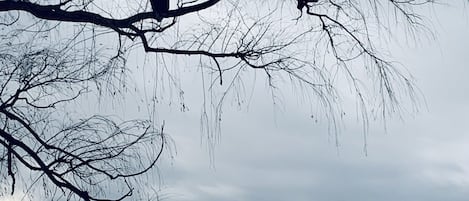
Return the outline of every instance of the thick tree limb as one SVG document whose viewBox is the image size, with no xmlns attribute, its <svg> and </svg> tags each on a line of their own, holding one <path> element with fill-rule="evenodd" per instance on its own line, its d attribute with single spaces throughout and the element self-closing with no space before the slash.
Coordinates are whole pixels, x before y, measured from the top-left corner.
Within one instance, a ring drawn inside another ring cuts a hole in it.
<svg viewBox="0 0 469 201">
<path fill-rule="evenodd" d="M 62 5 L 41 5 L 24 1 L 0 1 L 0 12 L 18 10 L 30 13 L 37 17 L 42 19 L 62 21 L 73 22 L 79 22 L 90 23 L 110 28 L 128 28 L 132 24 L 145 19 L 155 19 L 155 16 L 153 12 L 148 12 L 138 13 L 132 16 L 122 19 L 117 19 L 107 18 L 95 13 L 82 10 L 76 11 L 69 11 L 62 9 Z M 190 6 L 179 8 L 174 10 L 170 10 L 162 15 L 162 17 L 177 17 L 202 10 L 211 7 L 221 0 L 208 0 L 205 2 Z"/>
</svg>

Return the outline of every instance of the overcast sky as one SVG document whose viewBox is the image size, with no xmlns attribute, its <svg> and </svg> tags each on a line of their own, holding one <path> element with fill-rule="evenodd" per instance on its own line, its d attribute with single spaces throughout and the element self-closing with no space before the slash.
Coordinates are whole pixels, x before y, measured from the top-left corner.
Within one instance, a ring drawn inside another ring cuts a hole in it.
<svg viewBox="0 0 469 201">
<path fill-rule="evenodd" d="M 436 9 L 432 19 L 437 41 L 423 39 L 419 44 L 408 44 L 392 45 L 391 49 L 394 59 L 403 63 L 415 77 L 418 85 L 425 96 L 420 113 L 403 115 L 403 119 L 397 118 L 389 119 L 387 133 L 379 122 L 372 122 L 367 141 L 368 155 L 363 150 L 363 134 L 359 123 L 354 117 L 344 119 L 344 126 L 339 136 L 340 144 L 337 148 L 333 139 L 325 128 L 326 121 L 315 123 L 294 99 L 286 99 L 285 111 L 277 111 L 274 119 L 274 111 L 268 101 L 259 96 L 253 100 L 247 112 L 227 107 L 224 112 L 223 129 L 220 143 L 216 146 L 214 163 L 210 162 L 209 153 L 201 141 L 199 129 L 199 112 L 197 108 L 185 113 L 170 113 L 162 115 L 167 123 L 167 131 L 175 141 L 177 152 L 173 160 L 164 160 L 160 166 L 163 182 L 160 195 L 168 200 L 201 201 L 236 201 L 240 200 L 253 201 L 263 200 L 280 201 L 288 200 L 303 201 L 315 200 L 320 201 L 416 201 L 467 200 L 469 195 L 469 19 L 466 8 L 449 6 Z"/>
<path fill-rule="evenodd" d="M 165 131 L 174 140 L 173 159 L 168 152 L 158 165 L 162 181 L 154 181 L 154 188 L 159 190 L 162 200 L 199 201 L 367 201 L 467 201 L 469 197 L 469 26 L 469 8 L 454 6 L 438 6 L 431 17 L 436 40 L 423 39 L 415 44 L 406 44 L 404 39 L 398 44 L 390 45 L 393 58 L 403 64 L 412 74 L 425 99 L 420 101 L 421 109 L 419 113 L 404 113 L 402 118 L 389 118 L 385 132 L 382 122 L 372 122 L 365 143 L 361 124 L 353 114 L 345 118 L 338 138 L 340 142 L 337 147 L 333 134 L 327 132 L 327 121 L 311 117 L 309 107 L 298 103 L 297 99 L 286 97 L 281 110 L 274 110 L 269 96 L 255 96 L 246 110 L 227 104 L 223 113 L 222 134 L 212 157 L 200 132 L 200 103 L 189 98 L 185 99 L 186 104 L 193 107 L 187 112 L 175 112 L 173 108 L 159 110 L 159 120 L 166 122 Z M 191 86 L 192 79 L 182 79 L 181 85 Z M 367 153 L 363 148 L 367 143 Z"/>
</svg>

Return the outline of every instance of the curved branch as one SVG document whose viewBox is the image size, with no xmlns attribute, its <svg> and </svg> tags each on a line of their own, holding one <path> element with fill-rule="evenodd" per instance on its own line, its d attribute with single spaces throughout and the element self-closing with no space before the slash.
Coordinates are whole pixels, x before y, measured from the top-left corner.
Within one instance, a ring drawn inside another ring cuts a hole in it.
<svg viewBox="0 0 469 201">
<path fill-rule="evenodd" d="M 74 11 L 68 11 L 61 8 L 62 5 L 41 5 L 25 1 L 0 1 L 0 12 L 11 11 L 16 10 L 25 11 L 41 19 L 50 20 L 70 22 L 76 22 L 89 23 L 113 29 L 129 28 L 134 23 L 147 19 L 157 19 L 153 12 L 146 12 L 138 13 L 125 19 L 117 19 L 107 18 L 95 13 L 82 10 Z M 177 17 L 209 8 L 219 2 L 221 0 L 209 0 L 202 3 L 173 10 L 169 10 L 169 11 L 160 15 L 163 17 Z"/>
</svg>

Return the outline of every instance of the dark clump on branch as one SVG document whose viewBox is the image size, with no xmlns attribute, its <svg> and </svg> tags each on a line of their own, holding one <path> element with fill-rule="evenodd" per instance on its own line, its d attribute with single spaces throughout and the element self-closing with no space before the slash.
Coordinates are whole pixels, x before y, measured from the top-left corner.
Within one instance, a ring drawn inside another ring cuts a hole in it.
<svg viewBox="0 0 469 201">
<path fill-rule="evenodd" d="M 317 0 L 297 0 L 297 7 L 300 11 L 301 10 L 306 6 L 307 6 L 307 3 L 312 2 L 310 3 L 315 3 L 319 1 Z"/>
<path fill-rule="evenodd" d="M 169 8 L 169 0 L 150 0 L 153 12 L 154 12 L 156 17 L 157 21 L 161 22 L 164 17 L 164 14 L 168 12 Z"/>
</svg>

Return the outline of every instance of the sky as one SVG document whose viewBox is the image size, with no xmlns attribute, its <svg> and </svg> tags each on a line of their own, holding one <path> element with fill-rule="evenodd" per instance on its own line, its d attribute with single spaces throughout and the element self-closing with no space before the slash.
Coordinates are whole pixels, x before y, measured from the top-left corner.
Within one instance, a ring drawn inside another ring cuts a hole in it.
<svg viewBox="0 0 469 201">
<path fill-rule="evenodd" d="M 364 143 L 362 127 L 355 117 L 345 118 L 339 137 L 340 144 L 336 146 L 332 136 L 325 128 L 326 121 L 312 121 L 301 104 L 297 104 L 296 98 L 286 99 L 285 110 L 275 111 L 265 98 L 257 97 L 251 103 L 248 111 L 227 107 L 224 113 L 222 136 L 215 148 L 213 161 L 199 133 L 199 110 L 195 109 L 184 114 L 167 112 L 164 116 L 166 122 L 170 122 L 166 130 L 174 140 L 177 150 L 173 159 L 166 159 L 159 165 L 163 183 L 157 185 L 161 190 L 161 196 L 168 200 L 199 201 L 253 201 L 262 200 L 281 201 L 285 200 L 306 201 L 314 200 L 321 201 L 417 201 L 466 200 L 469 196 L 469 132 L 469 37 L 469 19 L 466 8 L 454 5 L 437 7 L 430 16 L 436 39 L 418 38 L 419 42 L 391 44 L 390 51 L 394 59 L 404 65 L 416 79 L 416 83 L 425 98 L 419 101 L 420 107 L 419 113 L 407 113 L 401 116 L 388 119 L 386 131 L 381 121 L 372 121 L 366 142 L 367 152 L 363 150 Z"/>
<path fill-rule="evenodd" d="M 269 96 L 256 96 L 247 107 L 240 109 L 230 104 L 224 108 L 221 137 L 213 150 L 207 148 L 207 144 L 200 132 L 200 103 L 187 97 L 185 103 L 194 107 L 185 112 L 178 112 L 176 107 L 159 109 L 159 119 L 165 121 L 165 132 L 171 137 L 174 145 L 160 162 L 158 168 L 162 180 L 155 181 L 153 188 L 158 190 L 161 200 L 198 201 L 257 201 L 261 200 L 278 201 L 290 200 L 295 201 L 437 201 L 445 200 L 458 201 L 468 200 L 469 195 L 469 93 L 469 16 L 467 8 L 460 5 L 438 6 L 430 16 L 435 39 L 423 38 L 416 43 L 401 42 L 389 45 L 392 57 L 406 67 L 415 78 L 416 83 L 424 97 L 419 103 L 421 107 L 419 113 L 405 113 L 400 117 L 388 118 L 385 130 L 382 121 L 372 121 L 365 141 L 361 123 L 352 115 L 346 117 L 338 135 L 339 145 L 335 141 L 335 136 L 327 131 L 327 120 L 312 118 L 307 108 L 295 98 L 286 97 L 281 110 L 274 109 Z M 190 86 L 193 79 L 181 79 L 181 85 Z M 9 201 L 17 199 L 3 197 L 0 201 Z M 189 92 L 188 97 L 196 96 L 198 92 Z M 266 88 L 256 88 L 260 92 Z M 366 142 L 367 150 L 362 149 Z"/>
</svg>

